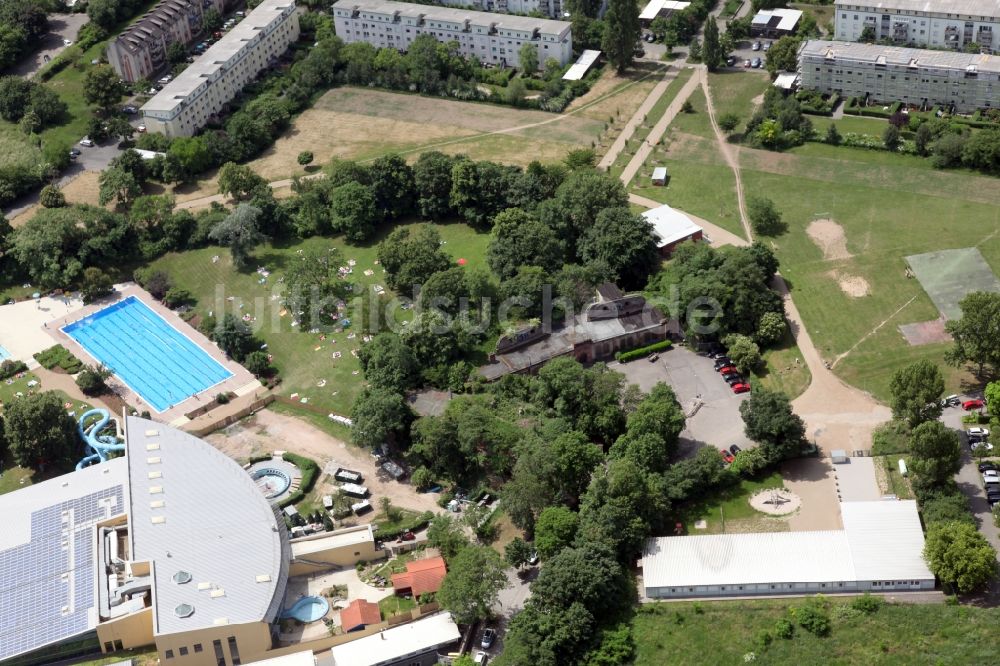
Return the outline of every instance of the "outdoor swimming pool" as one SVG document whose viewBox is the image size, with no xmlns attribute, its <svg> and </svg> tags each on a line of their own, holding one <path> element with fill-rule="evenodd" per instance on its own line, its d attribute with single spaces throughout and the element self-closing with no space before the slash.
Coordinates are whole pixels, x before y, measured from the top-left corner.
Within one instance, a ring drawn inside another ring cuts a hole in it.
<svg viewBox="0 0 1000 666">
<path fill-rule="evenodd" d="M 2 346 L 0 346 L 0 361 L 2 361 L 11 358 L 11 356 L 9 352 Z"/>
<path fill-rule="evenodd" d="M 87 351 L 93 358 L 107 366 L 112 372 L 155 411 L 162 412 L 186 399 L 231 377 L 232 373 L 186 336 L 172 326 L 134 295 L 120 301 L 61 329 Z"/>
</svg>

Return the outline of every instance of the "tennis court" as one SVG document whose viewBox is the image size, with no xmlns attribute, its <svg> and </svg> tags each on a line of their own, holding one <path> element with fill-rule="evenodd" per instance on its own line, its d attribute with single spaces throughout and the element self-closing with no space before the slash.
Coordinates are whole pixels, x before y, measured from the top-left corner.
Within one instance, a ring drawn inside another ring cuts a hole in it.
<svg viewBox="0 0 1000 666">
<path fill-rule="evenodd" d="M 977 248 L 964 248 L 962 249 L 946 250 L 905 257 L 914 274 L 935 305 L 946 319 L 957 319 L 961 317 L 959 303 L 964 296 L 974 291 L 1000 292 L 1000 282 Z"/>
</svg>

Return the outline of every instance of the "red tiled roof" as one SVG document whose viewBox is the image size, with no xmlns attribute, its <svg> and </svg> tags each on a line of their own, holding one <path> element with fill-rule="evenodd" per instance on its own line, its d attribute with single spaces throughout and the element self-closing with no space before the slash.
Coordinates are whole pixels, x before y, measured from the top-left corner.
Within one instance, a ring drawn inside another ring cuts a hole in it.
<svg viewBox="0 0 1000 666">
<path fill-rule="evenodd" d="M 379 624 L 381 621 L 381 615 L 378 605 L 363 599 L 356 599 L 343 609 L 340 616 L 342 629 L 346 632 L 362 628 L 367 625 Z"/>
<path fill-rule="evenodd" d="M 437 592 L 447 572 L 446 564 L 442 556 L 406 563 L 407 572 L 392 575 L 391 580 L 397 594 L 408 592 L 415 596 L 430 592 Z"/>
</svg>

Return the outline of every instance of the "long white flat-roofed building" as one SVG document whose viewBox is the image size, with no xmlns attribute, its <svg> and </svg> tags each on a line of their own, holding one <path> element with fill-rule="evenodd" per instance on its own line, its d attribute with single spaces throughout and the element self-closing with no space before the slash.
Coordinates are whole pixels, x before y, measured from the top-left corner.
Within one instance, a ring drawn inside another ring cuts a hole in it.
<svg viewBox="0 0 1000 666">
<path fill-rule="evenodd" d="M 673 598 L 778 595 L 871 591 L 890 592 L 934 589 L 935 579 L 922 556 L 924 539 L 915 501 L 880 500 L 840 503 L 843 530 L 731 534 L 649 538 L 641 563 L 646 598 Z"/>
<path fill-rule="evenodd" d="M 559 19 L 564 17 L 562 0 L 446 0 L 439 3 L 448 6 L 462 6 L 482 11 L 502 13 L 512 13 L 524 15 L 538 13 L 553 19 Z"/>
<path fill-rule="evenodd" d="M 390 628 L 378 633 L 334 647 L 330 651 L 333 666 L 382 666 L 411 665 L 428 666 L 438 663 L 437 651 L 442 648 L 458 641 L 462 637 L 457 626 L 448 613 L 438 613 L 408 624 Z"/>
<path fill-rule="evenodd" d="M 960 50 L 972 42 L 989 51 L 999 48 L 995 33 L 1000 30 L 1000 0 L 883 0 L 876 2 L 872 0 L 835 0 L 835 37 L 839 40 L 858 41 L 867 27 L 871 28 L 877 41 L 888 40 L 898 43 Z"/>
<path fill-rule="evenodd" d="M 242 88 L 256 77 L 258 73 L 282 55 L 300 35 L 298 15 L 294 0 L 264 0 L 239 23 L 140 109 L 148 130 L 162 133 L 169 137 L 193 135 L 224 107 Z"/>
<path fill-rule="evenodd" d="M 533 44 L 537 47 L 539 68 L 551 57 L 563 66 L 572 60 L 572 39 L 571 24 L 565 21 L 474 11 L 469 9 L 395 2 L 391 0 L 339 0 L 333 7 L 336 34 L 347 43 L 366 42 L 378 48 L 390 47 L 405 52 L 416 37 L 427 33 L 443 43 L 453 41 L 459 44 L 459 53 L 466 57 L 477 57 L 482 63 L 502 67 L 519 67 L 519 50 L 524 43 Z"/>
<path fill-rule="evenodd" d="M 1000 107 L 1000 56 L 886 46 L 868 44 L 811 40 L 801 45 L 799 53 L 799 77 L 801 87 L 827 93 L 834 92 L 882 103 L 903 102 L 909 105 L 954 107 L 958 112 L 970 112 L 979 109 Z"/>
</svg>

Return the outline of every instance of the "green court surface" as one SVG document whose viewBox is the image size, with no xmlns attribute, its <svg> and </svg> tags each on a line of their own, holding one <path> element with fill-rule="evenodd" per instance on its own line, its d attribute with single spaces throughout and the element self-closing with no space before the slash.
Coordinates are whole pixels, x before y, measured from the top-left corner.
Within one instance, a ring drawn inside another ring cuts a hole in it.
<svg viewBox="0 0 1000 666">
<path fill-rule="evenodd" d="M 1000 292 L 1000 282 L 984 259 L 978 248 L 968 248 L 939 251 L 907 256 L 906 260 L 918 280 L 935 305 L 946 319 L 957 319 L 961 317 L 960 301 L 966 294 L 977 291 Z"/>
</svg>

